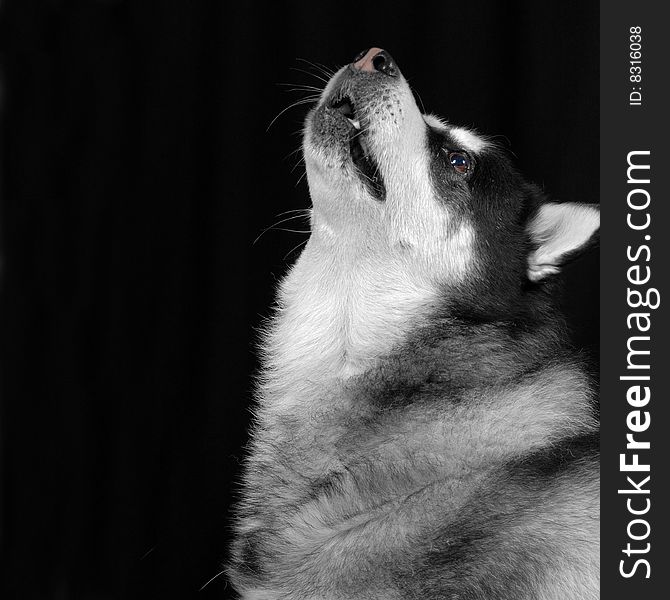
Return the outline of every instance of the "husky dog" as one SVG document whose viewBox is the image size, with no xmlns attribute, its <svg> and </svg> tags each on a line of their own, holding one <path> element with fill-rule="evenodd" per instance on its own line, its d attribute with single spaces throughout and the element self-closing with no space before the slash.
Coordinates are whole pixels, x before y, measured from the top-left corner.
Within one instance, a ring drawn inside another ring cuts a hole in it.
<svg viewBox="0 0 670 600">
<path fill-rule="evenodd" d="M 312 203 L 311 237 L 281 286 L 276 311 L 264 340 L 264 365 L 258 385 L 255 418 L 236 517 L 229 577 L 242 598 L 259 600 L 592 599 L 599 598 L 599 500 L 598 426 L 593 389 L 578 353 L 571 349 L 554 306 L 556 275 L 564 261 L 588 245 L 599 228 L 599 211 L 594 205 L 551 202 L 516 172 L 504 152 L 485 137 L 420 112 L 407 83 L 389 53 L 372 47 L 334 75 L 305 121 L 304 154 Z"/>
</svg>

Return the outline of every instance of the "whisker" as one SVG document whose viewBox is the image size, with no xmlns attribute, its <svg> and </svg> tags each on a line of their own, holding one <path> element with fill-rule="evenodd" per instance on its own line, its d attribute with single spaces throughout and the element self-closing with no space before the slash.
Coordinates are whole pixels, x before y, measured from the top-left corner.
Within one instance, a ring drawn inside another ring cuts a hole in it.
<svg viewBox="0 0 670 600">
<path fill-rule="evenodd" d="M 293 173 L 301 164 L 305 164 L 304 157 L 301 157 L 295 164 L 291 169 L 291 171 L 289 172 Z"/>
<path fill-rule="evenodd" d="M 309 237 L 308 239 L 301 242 L 289 251 L 282 259 L 282 261 L 285 261 L 288 257 L 290 255 L 294 252 L 299 248 L 304 245 L 309 241 Z"/>
<path fill-rule="evenodd" d="M 286 91 L 310 91 L 319 93 L 323 91 L 323 88 L 318 87 L 304 84 L 286 83 L 278 83 L 277 85 L 288 88 L 290 88 Z"/>
<path fill-rule="evenodd" d="M 266 132 L 270 129 L 276 120 L 282 115 L 290 109 L 299 106 L 299 105 L 313 103 L 315 99 L 309 98 L 304 98 L 296 101 L 291 104 L 277 114 L 267 127 Z"/>
<path fill-rule="evenodd" d="M 352 136 L 352 139 L 354 139 L 366 133 L 370 130 L 370 126 L 368 126 L 365 128 L 360 130 Z"/>
<path fill-rule="evenodd" d="M 302 180 L 306 175 L 306 170 L 305 170 L 300 177 L 296 183 L 294 187 L 298 187 L 298 186 Z"/>
<path fill-rule="evenodd" d="M 292 156 L 296 154 L 302 150 L 302 146 L 300 146 L 290 152 L 284 156 L 283 160 L 286 160 Z"/>
<path fill-rule="evenodd" d="M 412 91 L 417 97 L 422 108 L 422 112 L 425 114 L 426 114 L 426 110 L 424 104 L 420 95 L 419 92 L 413 89 L 412 90 Z"/>
<path fill-rule="evenodd" d="M 276 228 L 272 230 L 275 231 L 279 231 L 284 232 L 295 233 L 306 234 L 311 233 L 311 230 L 300 230 L 284 228 Z"/>
<path fill-rule="evenodd" d="M 294 70 L 298 72 L 301 72 L 310 76 L 314 77 L 319 80 L 326 84 L 328 83 L 328 80 L 313 72 L 302 69 L 295 67 L 290 67 L 291 70 Z"/>
<path fill-rule="evenodd" d="M 308 215 L 301 214 L 290 216 L 281 220 L 262 230 L 261 232 L 255 239 L 252 243 L 252 246 L 256 244 L 265 233 L 276 228 L 280 224 L 299 218 L 304 218 Z M 291 231 L 286 229 L 285 231 Z"/>
<path fill-rule="evenodd" d="M 203 591 L 207 586 L 220 576 L 225 573 L 225 569 L 218 573 L 204 584 L 199 590 L 199 591 Z"/>
<path fill-rule="evenodd" d="M 317 93 L 313 93 L 311 94 L 305 95 L 301 98 L 304 99 L 309 99 L 316 100 L 320 98 L 321 94 Z M 298 91 L 302 92 L 302 90 L 295 90 Z M 288 90 L 286 91 L 290 91 L 292 90 Z"/>
<path fill-rule="evenodd" d="M 326 73 L 331 77 L 333 76 L 338 69 L 337 67 L 329 67 L 319 62 L 315 62 L 317 63 L 313 63 L 322 69 L 324 73 Z"/>
<path fill-rule="evenodd" d="M 306 90 L 294 89 L 288 89 L 287 92 L 294 92 L 298 93 L 303 94 L 302 98 L 308 98 L 313 100 L 317 100 L 321 98 L 321 93 L 315 93 L 305 94 Z"/>
<path fill-rule="evenodd" d="M 280 217 L 286 214 L 287 214 L 295 212 L 300 212 L 304 213 L 308 215 L 310 213 L 310 209 L 290 209 L 292 210 L 283 211 L 283 212 L 276 215 L 276 217 Z"/>
<path fill-rule="evenodd" d="M 335 72 L 330 70 L 320 63 L 316 63 L 303 58 L 297 58 L 297 60 L 305 63 L 311 66 L 321 73 L 328 77 L 332 77 Z"/>
<path fill-rule="evenodd" d="M 372 183 L 374 183 L 373 179 L 361 171 L 360 170 L 357 172 L 365 178 Z"/>
</svg>

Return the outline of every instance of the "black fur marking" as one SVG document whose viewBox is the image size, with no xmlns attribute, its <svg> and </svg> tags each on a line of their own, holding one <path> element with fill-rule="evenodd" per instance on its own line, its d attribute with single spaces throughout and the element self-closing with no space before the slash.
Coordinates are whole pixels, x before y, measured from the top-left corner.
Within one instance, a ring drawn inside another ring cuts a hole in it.
<svg viewBox="0 0 670 600">
<path fill-rule="evenodd" d="M 562 472 L 574 466 L 575 461 L 589 461 L 598 459 L 600 442 L 599 433 L 595 432 L 562 440 L 561 442 L 513 461 L 506 465 L 510 480 L 530 481 L 536 483 L 544 479 L 553 479 Z"/>
<path fill-rule="evenodd" d="M 321 497 L 327 497 L 336 493 L 341 486 L 341 481 L 344 473 L 337 472 L 333 472 L 311 483 L 308 488 L 307 497 L 314 499 Z"/>
<path fill-rule="evenodd" d="M 426 143 L 431 157 L 431 178 L 440 198 L 451 207 L 462 213 L 466 211 L 469 194 L 468 182 L 476 169 L 476 164 L 469 174 L 465 175 L 456 173 L 450 163 L 448 153 L 455 150 L 463 150 L 444 132 L 427 125 Z"/>
<path fill-rule="evenodd" d="M 397 350 L 374 371 L 356 381 L 356 396 L 380 410 L 390 410 L 424 402 L 433 404 L 439 399 L 452 403 L 459 403 L 465 394 L 474 389 L 491 388 L 520 383 L 531 375 L 553 364 L 579 364 L 563 341 L 562 322 L 558 319 L 539 325 L 530 314 L 518 315 L 519 319 L 495 323 L 481 319 L 475 312 L 462 318 L 438 317 L 427 326 L 415 332 L 410 340 Z"/>
<path fill-rule="evenodd" d="M 456 173 L 449 162 L 448 151 L 461 150 L 457 142 L 446 132 L 427 125 L 426 144 L 431 157 L 431 176 L 436 192 L 458 222 L 459 216 L 467 219 L 475 229 L 475 253 L 478 261 L 469 277 L 452 296 L 459 299 L 450 307 L 452 313 L 460 318 L 483 322 L 509 319 L 520 308 L 530 304 L 538 314 L 551 306 L 551 288 L 542 284 L 531 284 L 527 277 L 527 258 L 532 246 L 527 229 L 529 221 L 546 198 L 537 187 L 526 182 L 513 166 L 505 151 L 491 145 L 476 154 L 468 153 L 474 165 L 467 175 Z M 548 291 L 545 298 L 538 290 Z"/>
<path fill-rule="evenodd" d="M 543 576 L 546 554 L 551 552 L 544 539 L 537 539 L 525 546 L 509 542 L 508 528 L 523 525 L 526 512 L 532 513 L 539 492 L 551 493 L 551 488 L 562 474 L 574 471 L 597 471 L 599 455 L 599 435 L 595 433 L 565 439 L 552 448 L 546 448 L 505 464 L 497 474 L 498 486 L 487 484 L 486 489 L 473 506 L 465 510 L 458 521 L 435 533 L 427 545 L 430 549 L 421 557 L 419 571 L 409 584 L 407 578 L 399 578 L 410 596 L 458 598 L 485 600 L 531 599 L 535 597 L 537 583 Z M 496 571 L 497 577 L 490 577 L 490 573 Z M 497 487 L 499 493 L 490 492 Z"/>
</svg>

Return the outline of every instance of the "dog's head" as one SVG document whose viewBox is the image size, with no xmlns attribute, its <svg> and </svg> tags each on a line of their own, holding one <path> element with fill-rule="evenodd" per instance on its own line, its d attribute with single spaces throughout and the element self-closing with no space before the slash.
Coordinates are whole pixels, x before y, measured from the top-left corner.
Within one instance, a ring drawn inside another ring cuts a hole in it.
<svg viewBox="0 0 670 600">
<path fill-rule="evenodd" d="M 558 272 L 562 263 L 587 244 L 599 227 L 599 210 L 595 205 L 548 202 L 539 191 L 516 172 L 505 151 L 481 135 L 420 112 L 408 84 L 390 55 L 377 47 L 363 52 L 333 76 L 305 121 L 304 153 L 310 192 L 313 202 L 312 235 L 355 250 L 361 259 L 440 286 L 479 296 L 479 301 L 493 305 L 505 303 L 503 296 L 537 283 Z"/>
</svg>

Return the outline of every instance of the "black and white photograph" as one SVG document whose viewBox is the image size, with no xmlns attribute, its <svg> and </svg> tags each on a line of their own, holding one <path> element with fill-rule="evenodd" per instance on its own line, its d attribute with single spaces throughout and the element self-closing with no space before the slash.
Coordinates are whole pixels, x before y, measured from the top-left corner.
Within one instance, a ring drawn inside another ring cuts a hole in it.
<svg viewBox="0 0 670 600">
<path fill-rule="evenodd" d="M 651 376 L 661 369 L 647 326 L 662 310 L 654 244 L 650 179 L 662 179 L 659 156 L 609 125 L 604 104 L 641 113 L 654 94 L 644 49 L 655 28 L 647 19 L 608 29 L 599 1 L 348 4 L 115 0 L 0 0 L 0 596 L 8 600 L 224 599 L 261 600 L 595 600 L 601 597 L 601 575 L 615 586 L 644 585 L 664 568 L 651 551 L 663 543 L 649 467 Z M 603 90 L 620 69 L 623 79 L 620 103 Z M 629 231 L 601 242 L 602 219 Z M 619 197 L 600 192 L 614 165 Z M 612 63 L 601 48 L 615 37 L 622 54 Z M 601 442 L 601 402 L 614 441 Z M 601 520 L 601 489 L 616 517 Z M 608 163 L 604 151 L 631 147 Z"/>
</svg>

